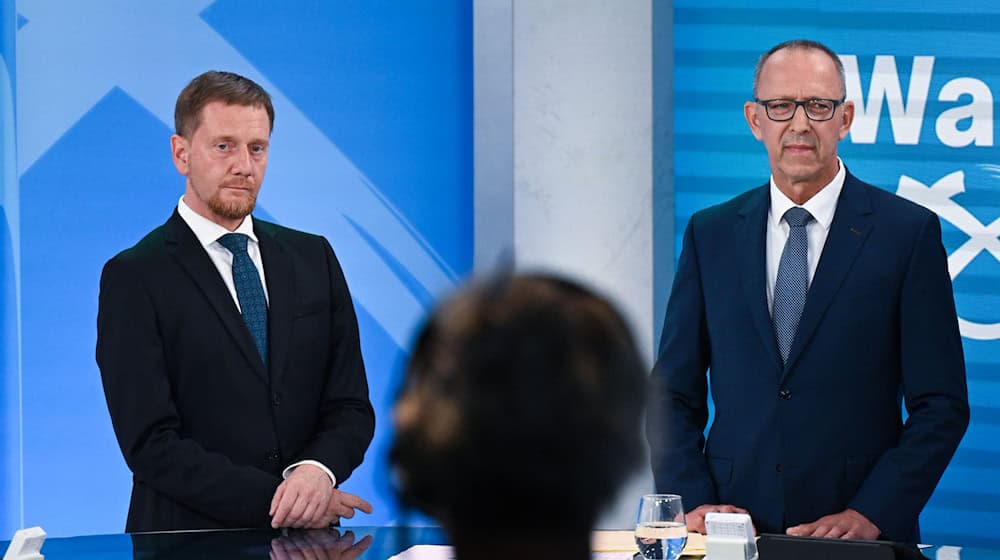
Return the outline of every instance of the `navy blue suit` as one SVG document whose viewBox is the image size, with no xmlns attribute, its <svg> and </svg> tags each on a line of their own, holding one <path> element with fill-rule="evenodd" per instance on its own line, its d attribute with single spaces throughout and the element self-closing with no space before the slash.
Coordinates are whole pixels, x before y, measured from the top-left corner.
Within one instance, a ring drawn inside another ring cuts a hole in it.
<svg viewBox="0 0 1000 560">
<path fill-rule="evenodd" d="M 848 173 L 787 362 L 783 367 L 773 331 L 766 293 L 765 237 L 770 198 L 767 184 L 695 214 L 688 225 L 669 303 L 654 378 L 648 429 L 657 490 L 682 494 L 687 510 L 706 503 L 732 504 L 749 510 L 759 532 L 775 532 L 853 507 L 881 528 L 882 538 L 913 542 L 919 539 L 918 517 L 966 430 L 969 414 L 962 347 L 938 217 L 928 210 L 856 179 Z M 716 411 L 707 440 L 702 436 L 707 422 L 709 387 Z M 902 400 L 909 416 L 903 424 Z"/>
</svg>

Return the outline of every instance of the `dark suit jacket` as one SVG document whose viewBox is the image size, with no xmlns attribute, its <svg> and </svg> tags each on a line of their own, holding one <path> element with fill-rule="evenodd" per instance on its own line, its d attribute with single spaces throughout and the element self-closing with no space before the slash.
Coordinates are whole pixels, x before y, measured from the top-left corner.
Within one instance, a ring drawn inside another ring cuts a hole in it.
<svg viewBox="0 0 1000 560">
<path fill-rule="evenodd" d="M 936 214 L 860 181 L 848 173 L 786 365 L 782 367 L 766 298 L 765 231 L 770 202 L 767 185 L 695 214 L 688 225 L 669 303 L 654 378 L 648 429 L 657 490 L 682 494 L 687 509 L 706 503 L 726 503 L 748 508 L 759 532 L 774 532 L 852 507 L 878 525 L 885 539 L 917 541 L 918 517 L 965 432 L 969 415 L 963 355 L 950 279 Z M 707 442 L 703 436 L 708 416 L 707 400 L 709 387 L 716 411 Z M 905 399 L 909 418 L 903 423 L 900 399 Z"/>
<path fill-rule="evenodd" d="M 325 464 L 342 482 L 360 464 L 373 435 L 374 420 L 360 348 L 356 316 L 342 270 L 326 239 L 254 219 L 254 230 L 259 239 L 269 298 L 270 367 L 266 369 L 238 310 L 219 273 L 192 231 L 177 213 L 134 246 L 108 261 L 102 274 L 99 305 L 97 355 L 110 414 L 125 459 L 134 476 L 127 532 L 234 527 L 269 527 L 268 507 L 286 465 L 309 458 Z"/>
</svg>

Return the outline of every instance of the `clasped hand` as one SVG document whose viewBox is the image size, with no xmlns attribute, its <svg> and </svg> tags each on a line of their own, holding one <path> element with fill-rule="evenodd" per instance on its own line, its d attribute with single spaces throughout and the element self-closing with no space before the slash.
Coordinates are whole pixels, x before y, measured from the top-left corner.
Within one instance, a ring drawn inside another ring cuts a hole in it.
<svg viewBox="0 0 1000 560">
<path fill-rule="evenodd" d="M 278 487 L 271 502 L 269 513 L 272 519 L 271 524 L 273 528 L 325 528 L 343 518 L 352 518 L 357 510 L 370 514 L 372 510 L 371 504 L 357 496 L 334 488 L 329 477 L 320 469 L 311 465 L 302 465 L 295 468 Z"/>
</svg>

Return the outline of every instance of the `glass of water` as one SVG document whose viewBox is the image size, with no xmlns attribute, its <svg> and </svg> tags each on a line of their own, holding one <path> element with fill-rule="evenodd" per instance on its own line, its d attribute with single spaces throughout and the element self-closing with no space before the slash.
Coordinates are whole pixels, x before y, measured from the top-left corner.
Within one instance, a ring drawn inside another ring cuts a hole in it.
<svg viewBox="0 0 1000 560">
<path fill-rule="evenodd" d="M 673 494 L 648 494 L 640 499 L 636 523 L 635 540 L 641 554 L 646 560 L 676 560 L 681 554 L 687 539 L 687 530 L 681 496 Z"/>
</svg>

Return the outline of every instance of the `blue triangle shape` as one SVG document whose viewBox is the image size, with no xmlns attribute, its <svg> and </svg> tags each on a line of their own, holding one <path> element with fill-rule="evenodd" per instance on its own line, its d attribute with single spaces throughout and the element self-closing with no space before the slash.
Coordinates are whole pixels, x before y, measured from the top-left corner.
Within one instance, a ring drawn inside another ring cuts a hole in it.
<svg viewBox="0 0 1000 560">
<path fill-rule="evenodd" d="M 29 20 L 23 16 L 19 13 L 17 15 L 17 29 L 19 30 L 29 23 Z"/>
</svg>

